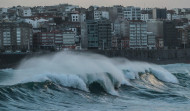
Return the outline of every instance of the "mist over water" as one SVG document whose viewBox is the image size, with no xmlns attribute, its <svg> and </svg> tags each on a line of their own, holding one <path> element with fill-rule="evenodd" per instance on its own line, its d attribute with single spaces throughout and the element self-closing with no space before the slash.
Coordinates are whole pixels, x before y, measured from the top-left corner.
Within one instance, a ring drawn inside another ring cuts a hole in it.
<svg viewBox="0 0 190 111">
<path fill-rule="evenodd" d="M 24 108 L 28 110 L 45 110 L 49 109 L 56 110 L 77 110 L 78 108 L 86 110 L 92 107 L 99 109 L 96 110 L 122 110 L 126 109 L 133 110 L 141 110 L 143 106 L 148 106 L 151 108 L 146 110 L 150 110 L 155 107 L 161 110 L 163 105 L 170 110 L 184 110 L 183 107 L 189 104 L 190 96 L 188 93 L 190 90 L 190 82 L 188 82 L 189 74 L 189 64 L 182 64 L 180 67 L 179 64 L 165 65 L 159 65 L 143 62 L 133 61 L 123 58 L 109 58 L 101 55 L 89 53 L 82 53 L 72 52 L 60 52 L 55 54 L 29 58 L 30 59 L 24 59 L 16 69 L 6 69 L 0 70 L 0 77 L 5 79 L 0 79 L 0 102 L 0 110 L 1 109 L 18 110 Z M 37 107 L 43 104 L 49 105 L 46 107 Z M 155 100 L 159 104 L 153 104 Z M 175 70 L 177 65 L 179 70 Z M 176 104 L 180 104 L 177 109 Z M 134 106 L 138 103 L 138 107 Z M 19 104 L 15 103 L 19 102 Z"/>
</svg>

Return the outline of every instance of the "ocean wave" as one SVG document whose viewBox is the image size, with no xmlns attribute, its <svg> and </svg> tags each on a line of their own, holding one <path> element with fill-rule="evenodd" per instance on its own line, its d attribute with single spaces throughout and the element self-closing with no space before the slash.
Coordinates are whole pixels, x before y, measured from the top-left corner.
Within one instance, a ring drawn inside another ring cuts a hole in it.
<svg viewBox="0 0 190 111">
<path fill-rule="evenodd" d="M 117 89 L 122 85 L 127 85 L 131 86 L 130 80 L 140 80 L 140 74 L 145 74 L 149 73 L 153 75 L 159 80 L 161 81 L 174 83 L 178 83 L 177 78 L 165 69 L 157 65 L 143 62 L 131 61 L 121 58 L 107 58 L 107 57 L 95 54 L 83 53 L 84 54 L 66 53 L 59 53 L 49 56 L 34 57 L 26 60 L 23 60 L 20 65 L 16 70 L 13 70 L 14 76 L 10 80 L 4 81 L 0 83 L 2 85 L 13 85 L 21 83 L 34 82 L 42 82 L 47 80 L 55 83 L 60 84 L 66 87 L 70 87 L 82 90 L 87 92 L 92 91 L 94 87 L 98 87 L 108 93 L 114 95 L 118 95 Z"/>
<path fill-rule="evenodd" d="M 81 76 L 82 75 L 64 74 L 41 74 L 32 78 L 22 81 L 20 81 L 20 83 L 37 82 L 51 81 L 57 84 L 61 85 L 65 87 L 68 87 L 77 89 L 82 90 L 88 92 L 89 92 L 96 88 L 93 85 L 93 83 L 98 83 L 105 91 L 105 92 L 113 95 L 117 95 L 117 91 L 116 93 L 115 88 L 119 88 L 120 84 L 116 79 L 111 76 L 111 74 L 105 73 L 100 73 L 98 74 L 88 74 Z M 101 90 L 100 91 L 101 93 Z"/>
<path fill-rule="evenodd" d="M 173 64 L 161 65 L 161 66 L 169 71 L 169 72 L 174 73 L 186 73 L 190 75 L 190 64 L 178 63 L 177 64 Z"/>
</svg>

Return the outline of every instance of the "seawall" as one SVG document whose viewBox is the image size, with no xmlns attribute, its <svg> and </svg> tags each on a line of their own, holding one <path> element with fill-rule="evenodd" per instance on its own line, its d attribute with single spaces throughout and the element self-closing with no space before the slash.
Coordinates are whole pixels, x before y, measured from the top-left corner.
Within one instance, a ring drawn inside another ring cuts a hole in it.
<svg viewBox="0 0 190 111">
<path fill-rule="evenodd" d="M 129 60 L 142 61 L 150 62 L 158 64 L 162 64 L 179 63 L 190 63 L 190 49 L 182 49 L 174 50 L 176 49 L 172 49 L 168 50 L 113 50 L 97 51 L 93 51 L 100 54 L 105 55 L 109 57 L 123 57 L 129 59 Z"/>
<path fill-rule="evenodd" d="M 108 57 L 121 57 L 126 58 L 130 60 L 140 61 L 144 61 L 159 64 L 163 64 L 180 63 L 190 63 L 190 49 L 182 49 L 174 50 L 176 49 L 173 49 L 169 50 L 97 50 L 79 51 L 76 52 L 89 52 L 96 53 L 104 55 Z M 15 54 L 2 54 L 1 52 L 0 57 L 0 68 L 14 68 L 20 63 L 22 59 L 29 57 L 38 56 L 42 54 L 48 54 L 46 53 L 39 53 L 41 54 L 36 53 L 32 53 L 28 54 L 29 53 Z"/>
</svg>

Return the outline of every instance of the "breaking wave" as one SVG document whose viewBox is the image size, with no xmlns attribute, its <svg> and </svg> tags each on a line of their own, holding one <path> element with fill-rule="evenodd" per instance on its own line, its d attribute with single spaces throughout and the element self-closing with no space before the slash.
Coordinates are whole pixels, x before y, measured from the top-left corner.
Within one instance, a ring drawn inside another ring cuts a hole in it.
<svg viewBox="0 0 190 111">
<path fill-rule="evenodd" d="M 144 62 L 130 61 L 126 59 L 122 58 L 109 58 L 100 55 L 87 53 L 77 54 L 73 52 L 65 53 L 61 52 L 56 54 L 47 56 L 35 57 L 22 61 L 19 67 L 14 71 L 10 69 L 8 70 L 2 70 L 8 72 L 13 71 L 12 79 L 9 79 L 0 83 L 0 85 L 7 85 L 26 84 L 32 82 L 42 82 L 49 81 L 58 85 L 78 89 L 87 92 L 92 92 L 96 93 L 100 92 L 104 92 L 108 93 L 112 95 L 118 95 L 117 89 L 124 85 L 129 86 L 135 86 L 130 80 L 135 80 L 140 81 L 146 84 L 150 84 L 152 86 L 157 87 L 164 86 L 164 82 L 168 82 L 177 84 L 178 82 L 177 78 L 172 74 L 165 69 L 157 65 Z"/>
</svg>

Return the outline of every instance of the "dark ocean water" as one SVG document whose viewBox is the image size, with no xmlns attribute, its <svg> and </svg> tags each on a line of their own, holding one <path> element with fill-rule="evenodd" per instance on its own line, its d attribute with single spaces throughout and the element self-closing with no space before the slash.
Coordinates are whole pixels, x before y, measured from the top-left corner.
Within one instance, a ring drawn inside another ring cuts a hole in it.
<svg viewBox="0 0 190 111">
<path fill-rule="evenodd" d="M 0 70 L 0 111 L 52 111 L 61 111 L 66 110 L 73 111 L 77 110 L 82 111 L 86 110 L 93 111 L 106 111 L 110 110 L 117 111 L 190 111 L 190 64 L 180 64 L 158 65 L 146 63 L 129 61 L 125 59 L 112 59 L 97 55 L 90 54 L 78 56 L 71 54 L 67 55 L 57 54 L 50 57 L 31 58 L 33 59 L 23 61 L 17 69 L 4 69 Z M 71 60 L 67 58 L 73 58 Z"/>
</svg>

